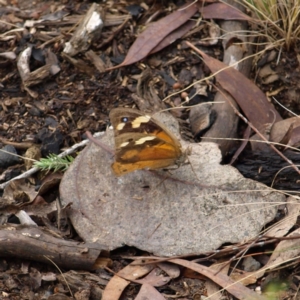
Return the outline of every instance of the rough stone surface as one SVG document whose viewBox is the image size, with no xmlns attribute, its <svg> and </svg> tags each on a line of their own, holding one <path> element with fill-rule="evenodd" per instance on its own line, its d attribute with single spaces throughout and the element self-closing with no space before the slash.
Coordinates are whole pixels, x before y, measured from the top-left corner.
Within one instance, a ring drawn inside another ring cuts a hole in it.
<svg viewBox="0 0 300 300">
<path fill-rule="evenodd" d="M 113 131 L 109 129 L 100 140 L 104 147 L 91 143 L 78 157 L 66 173 L 61 183 L 60 190 L 63 204 L 73 202 L 70 217 L 73 225 L 80 236 L 87 242 L 98 242 L 105 245 L 111 250 L 125 245 L 135 246 L 140 249 L 148 251 L 157 255 L 170 256 L 204 252 L 216 249 L 224 243 L 235 243 L 256 237 L 263 226 L 274 218 L 277 210 L 276 204 L 285 201 L 285 197 L 263 185 L 249 179 L 245 179 L 235 168 L 225 165 L 220 165 L 221 155 L 217 145 L 212 143 L 188 144 L 182 142 L 183 147 L 191 150 L 187 164 L 169 171 L 162 170 L 153 172 L 145 170 L 141 170 L 119 177 L 115 176 L 110 167 L 113 161 L 113 153 L 106 150 L 114 148 Z M 163 115 L 158 118 L 166 121 L 168 128 L 176 132 L 176 126 L 173 120 Z"/>
</svg>

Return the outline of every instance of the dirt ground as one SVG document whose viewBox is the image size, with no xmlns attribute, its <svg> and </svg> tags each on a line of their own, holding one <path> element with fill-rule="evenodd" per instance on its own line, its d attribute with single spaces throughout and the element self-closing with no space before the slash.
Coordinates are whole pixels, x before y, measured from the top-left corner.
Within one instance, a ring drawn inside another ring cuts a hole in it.
<svg viewBox="0 0 300 300">
<path fill-rule="evenodd" d="M 190 141 L 199 141 L 217 117 L 212 114 L 206 118 L 195 132 L 189 118 L 189 106 L 213 100 L 218 91 L 215 79 L 207 79 L 203 85 L 193 86 L 177 94 L 173 94 L 212 73 L 199 55 L 192 52 L 185 42 L 189 42 L 216 59 L 223 61 L 224 50 L 221 38 L 212 34 L 219 22 L 202 22 L 199 13 L 193 14 L 194 21 L 199 24 L 180 33 L 177 40 L 156 53 L 147 55 L 141 60 L 110 71 L 101 71 L 102 66 L 105 70 L 122 63 L 132 45 L 148 23 L 156 21 L 170 14 L 183 5 L 183 1 L 108 1 L 99 3 L 101 14 L 106 17 L 101 34 L 90 43 L 88 48 L 73 55 L 64 54 L 65 44 L 70 41 L 81 19 L 92 5 L 90 1 L 2 1 L 0 5 L 0 146 L 21 156 L 28 156 L 28 148 L 34 152 L 30 158 L 37 159 L 53 153 L 57 154 L 86 139 L 86 131 L 93 133 L 104 131 L 110 124 L 108 113 L 114 107 L 134 107 L 143 110 L 182 107 L 171 112 L 179 121 L 183 138 Z M 12 255 L 19 242 L 15 241 L 12 248 L 1 253 L 0 264 L 0 299 L 99 299 L 115 273 L 125 268 L 131 261 L 125 257 L 152 255 L 141 250 L 125 246 L 101 256 L 92 270 L 73 270 L 66 267 L 58 268 L 50 260 L 48 264 L 35 260 L 34 255 L 30 259 Z M 298 96 L 300 72 L 297 48 L 298 44 L 290 52 L 282 51 L 279 63 L 264 75 L 259 73 L 258 61 L 265 60 L 269 53 L 250 61 L 249 78 L 272 100 L 272 96 L 289 110 L 284 109 L 274 101 L 275 112 L 284 119 L 290 118 L 293 114 L 298 115 L 300 109 Z M 171 270 L 159 269 L 154 271 L 171 277 L 167 284 L 156 283 L 158 294 L 156 299 L 200 299 L 201 295 L 214 294 L 204 283 L 206 277 L 187 268 L 181 267 L 172 272 L 181 272 L 180 276 L 170 275 Z M 235 164 L 243 175 L 269 185 L 280 168 L 286 165 L 285 160 L 270 152 L 254 152 L 248 147 Z M 266 286 L 268 281 L 276 281 L 281 287 L 276 295 L 282 294 L 282 298 L 295 294 L 298 286 L 298 263 L 294 264 L 279 271 L 275 271 L 269 276 L 251 282 L 251 289 Z M 56 207 L 55 201 L 59 194 L 59 184 L 62 174 L 48 174 L 48 179 L 36 174 L 30 179 L 32 190 L 45 186 L 45 191 L 34 202 L 44 201 Z M 1 184 L 29 169 L 20 158 L 8 158 L 0 155 Z M 1 207 L 1 227 L 22 226 L 16 214 L 27 195 L 19 195 L 19 202 L 2 202 Z M 298 191 L 298 174 L 290 169 L 283 172 L 276 178 L 274 188 Z M 142 284 L 133 279 L 121 295 L 110 293 L 110 299 L 152 299 L 150 288 L 145 293 L 149 298 L 135 298 Z M 35 220 L 39 226 L 57 226 L 55 217 L 42 213 Z M 33 75 L 29 79 L 20 65 L 20 56 L 25 51 L 31 51 L 24 59 Z M 234 141 L 224 155 L 224 163 L 229 162 L 240 145 Z M 243 137 L 246 127 L 245 122 L 237 121 L 236 137 Z M 82 242 L 75 232 L 69 228 L 68 234 L 63 234 L 63 239 Z M 270 241 L 270 249 L 266 246 L 262 251 L 273 250 L 280 239 Z M 297 164 L 298 156 L 294 152 L 286 155 Z M 236 252 L 228 251 L 224 255 L 228 261 Z M 206 37 L 217 42 L 201 43 Z M 252 53 L 261 51 L 263 47 L 255 46 Z M 278 219 L 284 216 L 284 208 L 279 210 Z M 253 251 L 260 249 L 258 237 Z M 217 258 L 207 259 L 207 265 L 212 264 Z M 261 172 L 256 171 L 262 166 L 268 166 Z M 99 60 L 92 58 L 94 53 L 101 60 L 101 66 Z M 231 298 L 225 291 L 222 297 Z M 122 289 L 114 281 L 115 289 Z M 204 255 L 191 258 L 200 260 Z M 165 102 L 160 101 L 171 95 Z M 274 81 L 270 76 L 277 76 Z"/>
</svg>

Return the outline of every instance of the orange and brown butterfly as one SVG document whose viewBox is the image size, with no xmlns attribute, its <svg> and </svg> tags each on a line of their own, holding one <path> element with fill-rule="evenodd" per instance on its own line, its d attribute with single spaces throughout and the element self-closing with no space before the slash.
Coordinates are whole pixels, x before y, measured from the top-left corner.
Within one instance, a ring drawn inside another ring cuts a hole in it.
<svg viewBox="0 0 300 300">
<path fill-rule="evenodd" d="M 113 170 L 117 176 L 123 175 L 130 172 L 140 169 L 155 169 L 164 168 L 175 164 L 179 165 L 183 163 L 185 159 L 180 143 L 177 138 L 158 121 L 152 117 L 134 109 L 126 108 L 116 108 L 111 110 L 110 115 L 111 123 L 114 129 L 115 141 L 115 161 L 112 165 Z"/>
</svg>

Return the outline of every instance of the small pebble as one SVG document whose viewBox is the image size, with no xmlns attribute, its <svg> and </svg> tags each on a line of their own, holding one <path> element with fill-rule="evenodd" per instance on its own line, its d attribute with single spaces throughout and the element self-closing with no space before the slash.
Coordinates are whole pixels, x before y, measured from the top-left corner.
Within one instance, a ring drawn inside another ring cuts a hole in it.
<svg viewBox="0 0 300 300">
<path fill-rule="evenodd" d="M 12 154 L 17 154 L 16 148 L 10 145 L 6 145 L 1 149 L 5 151 L 0 151 L 0 168 L 6 168 L 13 165 L 17 164 L 20 162 L 20 158 L 17 156 Z"/>
</svg>

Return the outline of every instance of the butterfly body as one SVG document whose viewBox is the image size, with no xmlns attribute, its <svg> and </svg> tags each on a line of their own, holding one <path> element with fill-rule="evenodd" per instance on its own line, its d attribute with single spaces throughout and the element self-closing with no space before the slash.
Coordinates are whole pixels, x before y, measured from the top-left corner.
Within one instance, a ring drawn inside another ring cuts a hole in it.
<svg viewBox="0 0 300 300">
<path fill-rule="evenodd" d="M 110 111 L 110 119 L 114 128 L 115 142 L 115 161 L 112 165 L 112 168 L 116 175 L 120 176 L 139 169 L 155 169 L 164 168 L 176 164 L 178 165 L 182 163 L 184 156 L 178 139 L 158 121 L 152 117 L 144 114 L 138 110 L 127 108 L 117 108 Z"/>
</svg>

